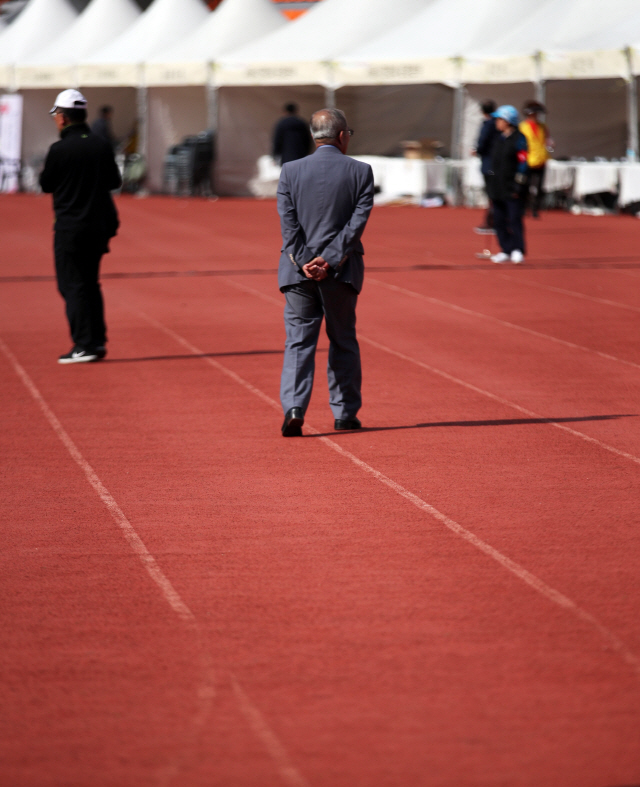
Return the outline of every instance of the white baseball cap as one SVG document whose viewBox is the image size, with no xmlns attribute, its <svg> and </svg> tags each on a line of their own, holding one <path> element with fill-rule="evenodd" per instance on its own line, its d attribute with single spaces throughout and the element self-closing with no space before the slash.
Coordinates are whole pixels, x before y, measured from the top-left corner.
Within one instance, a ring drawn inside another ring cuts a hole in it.
<svg viewBox="0 0 640 787">
<path fill-rule="evenodd" d="M 66 89 L 58 94 L 55 100 L 54 105 L 50 111 L 51 115 L 55 114 L 57 109 L 86 109 L 87 105 L 87 100 L 77 89 Z"/>
</svg>

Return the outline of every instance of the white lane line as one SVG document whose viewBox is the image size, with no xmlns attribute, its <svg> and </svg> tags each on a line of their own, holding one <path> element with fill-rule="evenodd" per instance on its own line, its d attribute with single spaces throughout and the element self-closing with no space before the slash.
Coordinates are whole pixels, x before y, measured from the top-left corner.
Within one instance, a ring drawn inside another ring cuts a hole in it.
<svg viewBox="0 0 640 787">
<path fill-rule="evenodd" d="M 165 768 L 158 772 L 159 784 L 167 785 L 178 776 L 190 754 L 195 750 L 195 741 L 207 721 L 216 692 L 215 686 L 216 678 L 209 655 L 203 647 L 201 633 L 194 615 L 175 589 L 117 503 L 89 463 L 84 457 L 49 406 L 33 381 L 4 341 L 0 337 L 0 348 L 52 428 L 105 506 L 120 529 L 133 552 L 137 555 L 153 582 L 158 586 L 163 597 L 196 639 L 203 677 L 197 690 L 197 710 L 191 722 L 191 732 L 187 741 L 187 749 Z"/>
<path fill-rule="evenodd" d="M 292 787 L 309 787 L 307 780 L 292 766 L 287 753 L 278 739 L 271 729 L 258 709 L 251 701 L 238 682 L 234 675 L 231 675 L 231 682 L 239 707 L 257 738 L 261 741 L 275 763 L 284 782 Z"/>
<path fill-rule="evenodd" d="M 284 311 L 284 302 L 283 298 L 277 298 L 273 296 L 270 296 L 255 289 L 239 283 L 229 278 L 223 278 L 222 281 L 231 286 L 239 290 L 253 295 L 265 301 L 276 305 Z"/>
<path fill-rule="evenodd" d="M 438 369 L 359 334 L 359 339 L 373 347 L 411 363 L 441 377 L 464 387 L 470 390 L 511 408 L 532 418 L 546 421 L 549 425 L 562 430 L 585 441 L 593 444 L 609 452 L 640 465 L 640 458 L 636 456 L 618 449 L 581 432 L 521 406 Z"/>
<path fill-rule="evenodd" d="M 596 629 L 602 637 L 634 670 L 640 677 L 640 660 L 626 646 L 623 641 L 593 616 L 567 597 L 506 556 L 455 521 L 405 488 L 348 451 L 332 439 L 322 435 L 320 431 L 305 422 L 305 431 L 317 436 L 319 440 L 385 485 L 390 489 L 444 525 L 452 532 L 467 541 L 550 601 Z M 239 375 L 210 358 L 202 356 L 202 359 L 277 410 L 282 410 L 279 403 L 258 389 Z M 171 329 L 140 311 L 135 311 L 138 315 L 176 341 L 195 355 L 205 356 L 204 352 Z M 280 302 L 270 296 L 259 294 L 266 300 Z M 247 289 L 242 285 L 238 289 Z"/>
<path fill-rule="evenodd" d="M 285 782 L 293 787 L 307 787 L 308 783 L 297 769 L 292 764 L 285 749 L 259 712 L 252 704 L 235 677 L 231 675 L 232 685 L 241 710 L 250 722 L 252 728 L 273 760 L 281 776 Z M 201 357 L 202 360 L 223 374 L 242 386 L 265 403 L 279 410 L 281 410 L 277 402 L 231 370 L 227 368 L 211 357 Z M 193 354 L 199 356 L 206 356 L 205 353 L 179 334 L 140 310 L 131 308 L 130 310 Z"/>
<path fill-rule="evenodd" d="M 165 599 L 183 622 L 191 624 L 195 622 L 195 617 L 163 572 L 113 497 L 106 488 L 88 462 L 83 456 L 24 369 L 1 338 L 0 347 L 15 371 L 37 404 L 51 427 L 68 451 L 110 513 L 116 523 L 123 533 L 133 552 L 137 555 L 153 581 L 156 583 Z"/>
<path fill-rule="evenodd" d="M 427 364 L 386 346 L 369 338 L 358 332 L 359 340 L 375 348 L 426 370 L 447 380 L 535 419 L 547 421 L 549 425 L 562 430 L 589 443 L 593 444 L 609 452 L 640 465 L 640 457 L 623 451 L 572 428 L 557 422 L 508 400 L 494 394 Z M 257 290 L 230 280 L 222 279 L 222 280 L 240 290 L 282 307 L 282 302 Z"/>
<path fill-rule="evenodd" d="M 519 277 L 517 278 L 501 273 L 491 274 L 487 271 L 478 269 L 476 272 L 484 275 L 494 275 L 499 278 L 515 283 L 522 284 L 527 286 L 566 295 L 576 298 L 636 312 L 640 312 L 640 307 L 636 307 L 607 299 L 597 297 L 578 292 L 536 282 Z"/>
<path fill-rule="evenodd" d="M 413 298 L 425 301 L 460 313 L 479 318 L 540 338 L 574 349 L 597 355 L 605 359 L 628 365 L 635 368 L 640 369 L 640 364 L 635 363 L 603 352 L 546 334 L 485 314 L 468 309 L 457 305 L 373 278 L 369 276 L 367 282 Z"/>
</svg>

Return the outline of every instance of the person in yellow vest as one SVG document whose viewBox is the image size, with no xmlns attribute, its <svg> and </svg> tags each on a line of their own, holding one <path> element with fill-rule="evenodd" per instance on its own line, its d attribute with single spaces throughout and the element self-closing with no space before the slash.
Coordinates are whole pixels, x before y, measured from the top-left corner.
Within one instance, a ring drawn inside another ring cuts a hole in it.
<svg viewBox="0 0 640 787">
<path fill-rule="evenodd" d="M 527 162 L 528 166 L 526 193 L 527 197 L 527 205 L 531 206 L 533 217 L 539 218 L 539 212 L 544 194 L 543 189 L 546 162 L 549 158 L 548 148 L 550 141 L 547 126 L 539 120 L 539 115 L 545 112 L 545 107 L 538 101 L 530 100 L 524 105 L 523 112 L 525 119 L 519 124 L 519 129 L 527 140 L 528 150 Z"/>
</svg>

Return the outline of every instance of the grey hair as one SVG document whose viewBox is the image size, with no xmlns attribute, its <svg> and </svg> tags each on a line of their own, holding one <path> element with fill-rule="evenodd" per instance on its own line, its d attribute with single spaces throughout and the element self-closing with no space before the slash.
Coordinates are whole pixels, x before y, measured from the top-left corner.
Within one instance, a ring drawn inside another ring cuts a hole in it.
<svg viewBox="0 0 640 787">
<path fill-rule="evenodd" d="M 312 136 L 314 140 L 330 139 L 337 139 L 340 133 L 347 130 L 347 122 L 345 114 L 340 110 L 331 108 L 331 109 L 326 108 L 317 112 L 312 116 L 310 128 Z"/>
</svg>

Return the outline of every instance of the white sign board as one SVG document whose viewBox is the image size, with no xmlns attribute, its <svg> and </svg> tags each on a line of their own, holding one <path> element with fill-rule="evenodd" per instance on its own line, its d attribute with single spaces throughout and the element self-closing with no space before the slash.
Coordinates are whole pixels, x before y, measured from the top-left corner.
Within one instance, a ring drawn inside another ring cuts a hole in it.
<svg viewBox="0 0 640 787">
<path fill-rule="evenodd" d="M 22 119 L 23 111 L 23 96 L 16 94 L 0 95 L 0 192 L 11 193 L 18 191 L 21 158 Z"/>
</svg>

